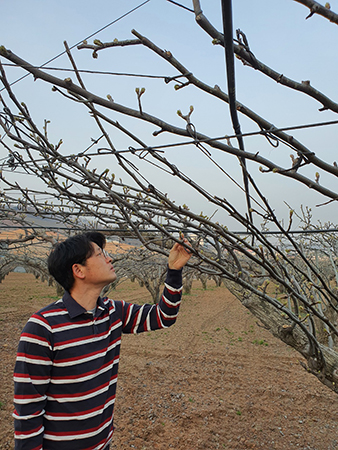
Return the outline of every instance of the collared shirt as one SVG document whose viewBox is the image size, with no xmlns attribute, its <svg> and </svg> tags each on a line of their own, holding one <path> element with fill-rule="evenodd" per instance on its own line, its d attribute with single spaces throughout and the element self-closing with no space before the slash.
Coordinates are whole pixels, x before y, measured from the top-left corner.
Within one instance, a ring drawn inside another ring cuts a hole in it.
<svg viewBox="0 0 338 450">
<path fill-rule="evenodd" d="M 113 417 L 121 338 L 122 333 L 136 333 L 168 327 L 175 322 L 181 300 L 182 286 L 182 272 L 168 269 L 164 290 L 160 302 L 156 305 L 146 304 L 142 306 L 98 297 L 95 315 L 89 313 L 66 292 L 63 298 L 40 310 L 29 319 L 21 335 L 14 374 L 15 388 L 14 404 L 15 434 L 15 450 L 101 450 L 110 442 L 113 432 Z"/>
</svg>

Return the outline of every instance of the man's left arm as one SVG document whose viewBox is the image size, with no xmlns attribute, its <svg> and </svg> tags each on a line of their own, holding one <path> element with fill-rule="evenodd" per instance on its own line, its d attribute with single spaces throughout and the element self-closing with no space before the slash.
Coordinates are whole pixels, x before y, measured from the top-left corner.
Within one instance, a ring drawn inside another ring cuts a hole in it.
<svg viewBox="0 0 338 450">
<path fill-rule="evenodd" d="M 173 270 L 168 268 L 163 292 L 159 302 L 156 304 L 148 304 L 140 305 L 129 303 L 121 302 L 122 312 L 123 333 L 137 333 L 169 327 L 175 323 L 178 313 L 181 301 L 182 291 L 182 270 Z M 118 302 L 115 302 L 116 306 Z"/>
<path fill-rule="evenodd" d="M 149 331 L 169 327 L 175 323 L 178 313 L 182 295 L 182 269 L 191 256 L 190 251 L 184 246 L 179 243 L 175 243 L 170 252 L 168 260 L 168 269 L 163 292 L 160 301 L 155 305 L 146 304 L 142 306 L 132 304 L 122 303 L 122 311 L 123 333 L 137 333 L 145 331 Z M 188 246 L 188 241 L 184 238 L 183 242 Z"/>
</svg>

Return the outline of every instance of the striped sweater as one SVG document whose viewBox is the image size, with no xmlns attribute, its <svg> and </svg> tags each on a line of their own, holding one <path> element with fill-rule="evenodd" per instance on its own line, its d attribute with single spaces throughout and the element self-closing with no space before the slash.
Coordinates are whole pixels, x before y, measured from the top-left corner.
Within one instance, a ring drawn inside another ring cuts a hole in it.
<svg viewBox="0 0 338 450">
<path fill-rule="evenodd" d="M 59 300 L 35 313 L 28 321 L 21 335 L 14 374 L 15 392 L 14 396 L 15 450 L 102 450 L 112 438 L 113 430 L 113 417 L 121 339 L 121 333 L 136 333 L 168 327 L 175 322 L 181 299 L 182 271 L 168 270 L 164 289 L 161 299 L 157 305 L 146 304 L 142 306 L 108 299 L 98 298 L 95 316 L 87 311 L 74 300 L 68 292 Z"/>
</svg>

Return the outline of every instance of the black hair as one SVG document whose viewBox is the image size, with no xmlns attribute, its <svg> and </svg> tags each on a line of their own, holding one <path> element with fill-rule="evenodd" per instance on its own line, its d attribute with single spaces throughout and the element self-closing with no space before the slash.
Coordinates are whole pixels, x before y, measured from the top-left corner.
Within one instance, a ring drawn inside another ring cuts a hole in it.
<svg viewBox="0 0 338 450">
<path fill-rule="evenodd" d="M 73 264 L 80 264 L 85 265 L 86 260 L 93 254 L 94 250 L 92 243 L 97 244 L 102 249 L 104 248 L 106 241 L 105 236 L 99 232 L 92 231 L 70 237 L 64 241 L 57 244 L 51 252 L 48 258 L 48 268 L 49 272 L 55 279 L 66 291 L 70 291 L 74 283 L 74 277 L 72 268 Z"/>
</svg>

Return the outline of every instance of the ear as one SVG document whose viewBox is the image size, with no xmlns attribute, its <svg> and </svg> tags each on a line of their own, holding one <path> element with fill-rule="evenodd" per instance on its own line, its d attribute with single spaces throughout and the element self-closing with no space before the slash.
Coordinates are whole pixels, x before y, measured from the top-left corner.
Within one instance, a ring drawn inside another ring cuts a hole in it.
<svg viewBox="0 0 338 450">
<path fill-rule="evenodd" d="M 84 274 L 83 266 L 80 264 L 76 264 L 78 263 L 74 264 L 73 264 L 72 268 L 73 274 L 75 280 L 78 279 L 84 279 L 85 277 L 85 272 Z"/>
</svg>

